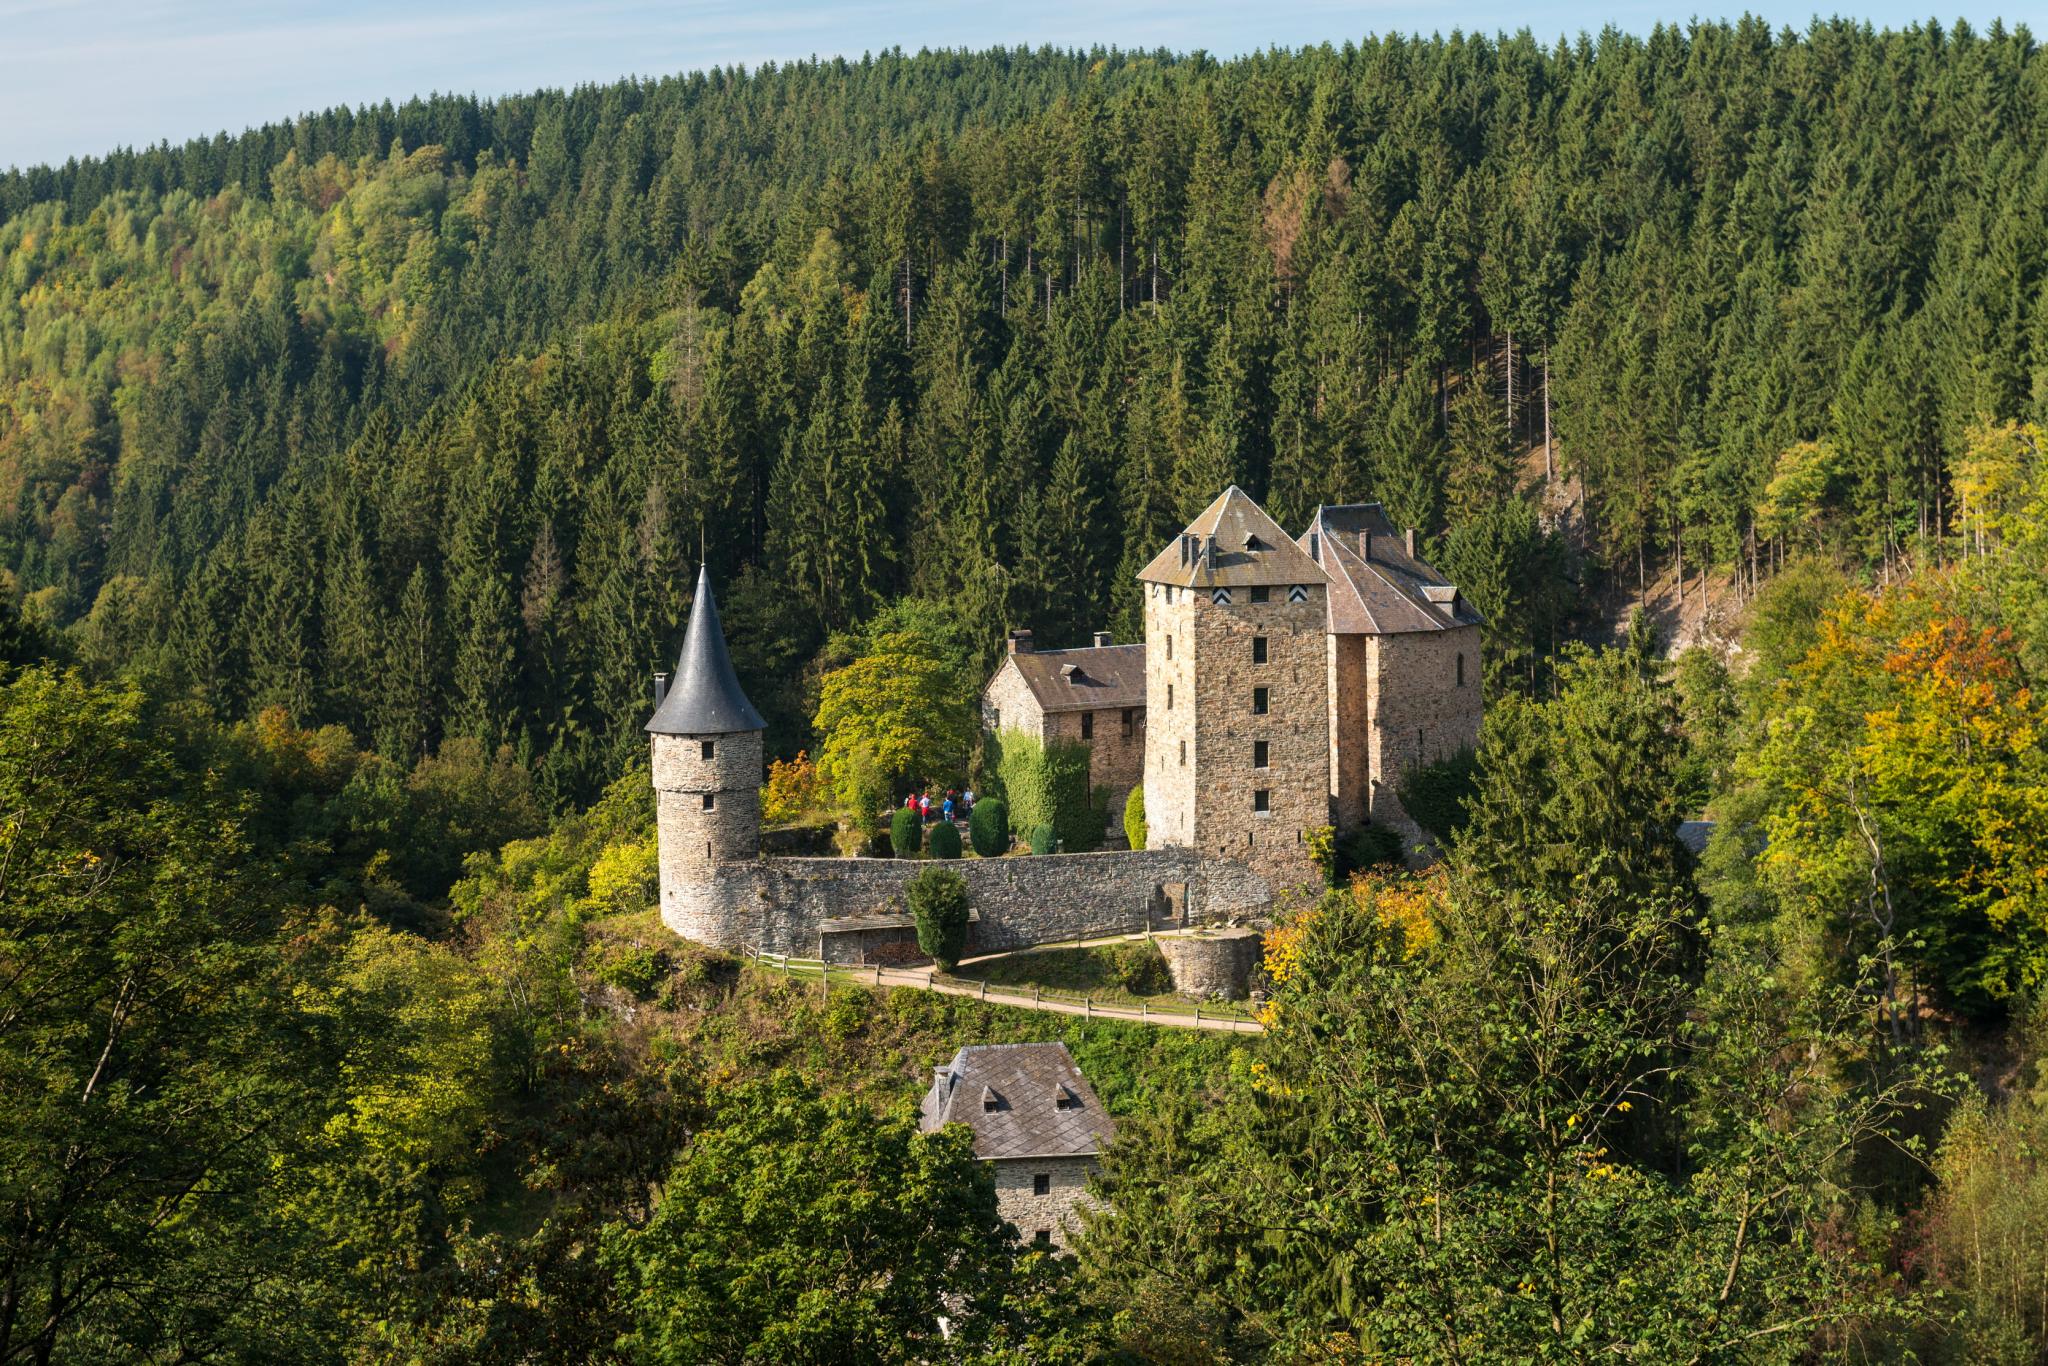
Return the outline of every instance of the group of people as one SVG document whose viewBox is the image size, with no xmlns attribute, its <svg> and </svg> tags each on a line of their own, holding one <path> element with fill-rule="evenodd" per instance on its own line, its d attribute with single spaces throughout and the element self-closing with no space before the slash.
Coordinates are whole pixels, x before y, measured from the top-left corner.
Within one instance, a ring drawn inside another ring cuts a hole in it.
<svg viewBox="0 0 2048 1366">
<path fill-rule="evenodd" d="M 930 788 L 922 792 L 914 791 L 905 797 L 904 808 L 918 813 L 922 822 L 928 824 L 937 819 L 949 822 L 970 817 L 976 798 L 972 789 L 958 790 L 947 788 L 939 799 L 935 801 Z"/>
</svg>

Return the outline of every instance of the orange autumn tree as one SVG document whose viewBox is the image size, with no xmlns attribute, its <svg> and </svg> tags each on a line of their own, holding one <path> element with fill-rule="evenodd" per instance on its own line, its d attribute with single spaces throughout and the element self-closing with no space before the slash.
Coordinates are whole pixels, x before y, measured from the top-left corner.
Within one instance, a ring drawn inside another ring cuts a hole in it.
<svg viewBox="0 0 2048 1366">
<path fill-rule="evenodd" d="M 1957 573 L 1877 594 L 1846 593 L 1821 622 L 1817 643 L 1779 687 L 1761 744 L 1743 762 L 1744 777 L 1768 793 L 1759 875 L 1789 916 L 1814 972 L 1875 955 L 1883 964 L 1893 1034 L 1910 1033 L 1915 1007 L 1925 995 L 1979 1013 L 2037 989 L 2048 976 L 2048 754 L 2041 745 L 2048 708 L 2032 683 L 2020 637 L 2000 620 L 2006 599 L 2000 588 Z"/>
</svg>

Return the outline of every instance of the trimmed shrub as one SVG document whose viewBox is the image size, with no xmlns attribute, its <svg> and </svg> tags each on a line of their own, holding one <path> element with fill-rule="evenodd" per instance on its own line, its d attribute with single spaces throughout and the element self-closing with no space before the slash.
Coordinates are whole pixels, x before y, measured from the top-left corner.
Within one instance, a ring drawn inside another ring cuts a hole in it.
<svg viewBox="0 0 2048 1366">
<path fill-rule="evenodd" d="M 907 808 L 898 808 L 892 815 L 890 823 L 890 839 L 893 855 L 898 858 L 915 858 L 920 850 L 922 842 L 922 825 L 920 813 Z"/>
<path fill-rule="evenodd" d="M 1029 845 L 1034 856 L 1050 854 L 1056 849 L 1058 836 L 1055 827 L 1048 823 L 1041 823 L 1031 829 L 1029 836 Z"/>
<path fill-rule="evenodd" d="M 976 803 L 969 819 L 969 832 L 973 848 L 978 855 L 985 858 L 999 857 L 1008 851 L 1009 843 L 1008 817 L 1006 804 L 1000 798 L 983 798 Z"/>
<path fill-rule="evenodd" d="M 930 856 L 937 859 L 950 860 L 961 858 L 962 842 L 958 829 L 953 823 L 942 821 L 932 827 L 927 842 L 927 848 Z"/>
<path fill-rule="evenodd" d="M 1133 849 L 1142 849 L 1147 846 L 1148 832 L 1145 809 L 1143 784 L 1133 787 L 1125 802 L 1123 813 L 1123 827 L 1129 847 Z"/>
<path fill-rule="evenodd" d="M 1474 751 L 1464 750 L 1446 760 L 1410 770 L 1401 779 L 1398 786 L 1399 799 L 1410 818 L 1437 840 L 1446 841 L 1465 825 L 1467 817 L 1467 805 L 1477 786 L 1478 764 Z"/>
<path fill-rule="evenodd" d="M 905 886 L 905 899 L 914 922 L 919 946 L 942 972 L 951 972 L 956 966 L 965 944 L 970 906 L 967 885 L 964 878 L 957 872 L 934 863 L 919 871 Z"/>
</svg>

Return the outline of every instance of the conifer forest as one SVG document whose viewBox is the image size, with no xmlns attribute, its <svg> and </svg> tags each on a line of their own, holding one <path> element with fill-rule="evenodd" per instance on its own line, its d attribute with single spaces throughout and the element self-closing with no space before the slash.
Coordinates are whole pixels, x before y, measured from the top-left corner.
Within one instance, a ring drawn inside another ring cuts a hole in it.
<svg viewBox="0 0 2048 1366">
<path fill-rule="evenodd" d="M 482 98 L 427 96 L 0 173 L 0 1362 L 2048 1362 L 2048 59 L 2024 27 L 1741 19 L 1575 37 L 1392 35 L 1236 57 L 1099 49 L 887 52 Z M 738 676 L 766 721 L 765 817 L 810 852 L 888 853 L 885 810 L 928 781 L 1001 792 L 978 701 L 1013 629 L 1049 648 L 1144 639 L 1139 569 L 1232 483 L 1295 532 L 1319 505 L 1377 500 L 1485 618 L 1483 742 L 1403 789 L 1435 860 L 1352 846 L 1266 933 L 1259 1035 L 1141 1027 L 781 973 L 680 941 L 660 924 L 646 722 L 708 564 Z M 1121 1126 L 1097 1179 L 1104 1212 L 1059 1253 L 1016 1239 L 965 1136 L 918 1131 L 916 1097 L 961 1044 L 1064 1040 Z"/>
</svg>

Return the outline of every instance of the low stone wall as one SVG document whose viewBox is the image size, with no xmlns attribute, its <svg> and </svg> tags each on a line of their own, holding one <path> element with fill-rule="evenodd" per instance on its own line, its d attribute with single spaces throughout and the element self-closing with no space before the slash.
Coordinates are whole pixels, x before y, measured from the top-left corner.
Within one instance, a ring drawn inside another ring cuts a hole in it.
<svg viewBox="0 0 2048 1366">
<path fill-rule="evenodd" d="M 965 878 L 977 920 L 969 932 L 969 953 L 1000 952 L 1064 940 L 1145 931 L 1184 887 L 1186 914 L 1192 924 L 1265 915 L 1272 895 L 1264 880 L 1233 860 L 1205 859 L 1182 847 L 1148 850 L 957 860 L 946 864 Z M 663 920 L 682 937 L 717 947 L 826 958 L 825 939 L 869 941 L 871 932 L 856 927 L 823 934 L 825 922 L 903 915 L 903 887 L 926 861 L 888 859 L 770 858 L 719 865 L 709 879 L 664 887 Z M 871 936 L 875 947 L 901 942 L 901 931 Z M 834 945 L 831 958 L 847 962 L 849 946 Z"/>
<path fill-rule="evenodd" d="M 1177 993 L 1193 998 L 1239 1000 L 1248 994 L 1251 975 L 1261 960 L 1263 939 L 1257 929 L 1235 928 L 1159 938 L 1155 941 L 1167 963 Z"/>
</svg>

